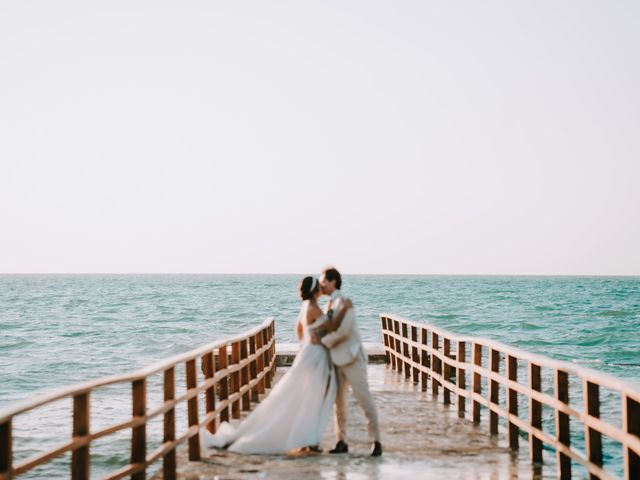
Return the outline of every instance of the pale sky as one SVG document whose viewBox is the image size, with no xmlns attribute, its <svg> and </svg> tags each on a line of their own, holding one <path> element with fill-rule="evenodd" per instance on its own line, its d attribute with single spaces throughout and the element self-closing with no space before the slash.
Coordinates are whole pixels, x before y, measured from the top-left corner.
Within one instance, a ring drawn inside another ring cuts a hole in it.
<svg viewBox="0 0 640 480">
<path fill-rule="evenodd" d="M 640 2 L 634 1 L 274 1 L 191 2 L 137 1 L 1 1 L 0 6 L 0 272 L 180 272 L 261 273 L 316 272 L 329 263 L 348 273 L 492 274 L 640 274 Z"/>
</svg>

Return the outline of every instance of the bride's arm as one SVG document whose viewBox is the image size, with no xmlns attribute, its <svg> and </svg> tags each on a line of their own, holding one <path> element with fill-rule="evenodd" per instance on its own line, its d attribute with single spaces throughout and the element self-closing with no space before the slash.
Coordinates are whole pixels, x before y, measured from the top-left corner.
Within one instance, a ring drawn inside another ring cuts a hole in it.
<svg viewBox="0 0 640 480">
<path fill-rule="evenodd" d="M 353 307 L 353 303 L 349 298 L 343 300 L 343 308 L 340 309 L 337 314 L 333 315 L 329 320 L 326 325 L 326 329 L 328 332 L 332 332 L 336 330 L 341 324 L 348 310 Z"/>
<path fill-rule="evenodd" d="M 301 341 L 303 337 L 303 327 L 300 321 L 298 321 L 297 324 L 296 329 L 298 340 Z"/>
</svg>

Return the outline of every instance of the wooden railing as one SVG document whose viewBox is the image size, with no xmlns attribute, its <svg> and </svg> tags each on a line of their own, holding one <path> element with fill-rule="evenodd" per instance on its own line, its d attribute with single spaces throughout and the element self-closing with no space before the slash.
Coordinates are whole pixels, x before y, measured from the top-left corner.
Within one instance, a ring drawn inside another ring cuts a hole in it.
<svg viewBox="0 0 640 480">
<path fill-rule="evenodd" d="M 620 444 L 624 466 L 624 478 L 628 480 L 640 480 L 640 392 L 614 377 L 569 363 L 554 360 L 486 339 L 456 335 L 428 324 L 416 323 L 394 315 L 382 314 L 381 319 L 385 351 L 390 364 L 407 378 L 421 384 L 423 392 L 429 388 L 436 397 L 442 388 L 444 404 L 451 404 L 453 395 L 457 401 L 458 417 L 465 418 L 468 401 L 472 421 L 480 423 L 482 406 L 489 411 L 489 429 L 492 434 L 497 434 L 499 417 L 504 418 L 510 447 L 517 450 L 521 430 L 528 437 L 531 460 L 536 464 L 542 463 L 543 443 L 555 450 L 559 478 L 570 479 L 572 461 L 584 466 L 591 478 L 610 479 L 617 478 L 603 463 L 603 436 Z M 615 413 L 621 420 L 621 429 L 600 417 L 601 389 L 614 392 L 621 397 Z M 584 434 L 584 453 L 578 449 L 571 435 L 570 419 L 580 421 Z M 543 405 L 552 409 L 555 419 L 555 433 L 551 434 L 543 430 Z M 553 376 L 553 397 L 542 389 L 542 369 L 549 370 Z M 570 404 L 570 375 L 573 385 L 578 384 L 583 401 L 583 406 Z M 523 416 L 518 414 L 518 395 L 527 399 L 528 410 Z M 524 369 L 528 381 L 524 384 L 519 382 L 518 371 Z"/>
<path fill-rule="evenodd" d="M 130 428 L 132 432 L 130 463 L 104 478 L 113 480 L 129 476 L 134 479 L 145 479 L 148 466 L 162 458 L 164 479 L 176 479 L 176 446 L 188 441 L 189 460 L 200 460 L 199 432 L 203 427 L 215 433 L 216 421 L 228 421 L 229 417 L 240 418 L 241 410 L 250 410 L 250 404 L 269 388 L 275 371 L 275 321 L 270 318 L 256 328 L 237 336 L 215 342 L 176 356 L 130 374 L 118 375 L 76 385 L 20 403 L 0 412 L 0 480 L 7 480 L 29 471 L 67 452 L 71 452 L 71 479 L 89 479 L 91 460 L 90 448 L 93 441 Z M 12 420 L 17 416 L 64 398 L 73 398 L 73 424 L 71 441 L 51 450 L 25 460 L 15 465 L 13 461 Z M 128 421 L 96 431 L 90 429 L 90 396 L 99 388 L 122 383 L 131 383 L 132 415 Z M 152 411 L 147 410 L 147 380 L 151 375 L 163 373 L 163 404 Z M 163 437 L 160 447 L 151 453 L 147 453 L 147 422 L 160 415 L 164 416 Z M 176 405 L 187 401 L 188 430 L 176 439 Z M 186 372 L 185 392 L 176 397 L 175 374 L 178 365 L 184 365 Z M 198 411 L 198 395 L 204 391 L 206 414 L 202 419 Z M 197 361 L 201 363 L 204 382 L 198 383 Z"/>
</svg>

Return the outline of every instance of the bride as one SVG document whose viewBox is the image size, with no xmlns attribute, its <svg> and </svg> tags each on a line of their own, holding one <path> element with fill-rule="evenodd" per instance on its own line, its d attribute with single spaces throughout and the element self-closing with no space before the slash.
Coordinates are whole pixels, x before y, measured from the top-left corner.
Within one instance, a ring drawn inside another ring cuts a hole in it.
<svg viewBox="0 0 640 480">
<path fill-rule="evenodd" d="M 335 400 L 337 387 L 334 368 L 327 349 L 322 345 L 315 345 L 310 343 L 311 332 L 320 327 L 329 331 L 335 330 L 340 324 L 346 312 L 353 304 L 349 301 L 345 302 L 345 307 L 334 316 L 323 314 L 317 301 L 322 294 L 317 278 L 309 276 L 303 279 L 299 289 L 302 303 L 296 329 L 301 346 L 290 369 L 272 389 L 265 399 L 236 427 L 226 422 L 221 424 L 216 434 L 212 435 L 206 429 L 201 432 L 204 447 L 225 448 L 233 452 L 249 454 L 281 454 L 294 449 L 307 448 L 316 449 L 321 442 Z"/>
</svg>

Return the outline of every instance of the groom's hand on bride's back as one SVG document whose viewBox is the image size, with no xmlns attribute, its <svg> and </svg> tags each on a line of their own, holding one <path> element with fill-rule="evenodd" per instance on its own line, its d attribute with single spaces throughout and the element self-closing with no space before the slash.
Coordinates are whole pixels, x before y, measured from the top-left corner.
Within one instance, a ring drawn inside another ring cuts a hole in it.
<svg viewBox="0 0 640 480">
<path fill-rule="evenodd" d="M 310 343 L 313 344 L 320 344 L 321 342 L 321 337 L 319 333 L 320 332 L 315 331 L 311 333 L 310 338 Z"/>
</svg>

